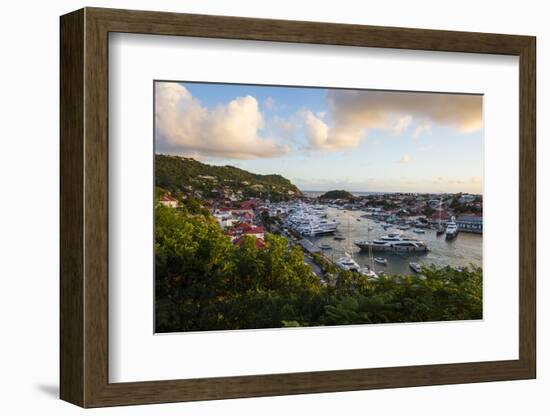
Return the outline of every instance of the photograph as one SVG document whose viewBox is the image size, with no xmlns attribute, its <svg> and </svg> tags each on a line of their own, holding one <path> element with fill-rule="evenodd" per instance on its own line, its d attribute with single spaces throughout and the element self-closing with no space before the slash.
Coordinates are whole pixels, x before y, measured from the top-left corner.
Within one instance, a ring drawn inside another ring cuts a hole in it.
<svg viewBox="0 0 550 416">
<path fill-rule="evenodd" d="M 264 85 L 158 80 L 153 82 L 154 154 L 154 332 L 165 333 L 432 322 L 483 320 L 483 94 L 275 85 Z"/>
</svg>

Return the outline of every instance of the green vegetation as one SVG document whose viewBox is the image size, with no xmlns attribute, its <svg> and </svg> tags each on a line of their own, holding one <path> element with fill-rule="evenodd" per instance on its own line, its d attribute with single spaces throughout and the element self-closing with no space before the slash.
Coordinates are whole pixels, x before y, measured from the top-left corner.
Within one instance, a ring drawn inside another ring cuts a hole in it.
<svg viewBox="0 0 550 416">
<path fill-rule="evenodd" d="M 312 253 L 312 257 L 315 262 L 320 266 L 323 273 L 326 273 L 337 274 L 337 267 L 323 255 L 319 253 Z"/>
<path fill-rule="evenodd" d="M 240 198 L 267 197 L 272 201 L 286 200 L 291 197 L 302 196 L 300 190 L 287 179 L 280 175 L 264 175 L 254 174 L 232 166 L 213 166 L 202 163 L 191 158 L 163 155 L 155 155 L 155 170 L 156 186 L 167 190 L 174 194 L 194 195 L 202 197 L 223 198 L 232 195 Z"/>
<path fill-rule="evenodd" d="M 343 190 L 331 190 L 318 197 L 320 199 L 339 199 L 350 200 L 354 200 L 355 198 L 353 194 L 347 191 Z"/>
<path fill-rule="evenodd" d="M 443 269 L 427 268 L 422 272 L 426 279 L 413 276 L 388 276 L 371 281 L 356 272 L 338 272 L 333 285 L 323 285 L 304 262 L 303 252 L 297 247 L 289 248 L 287 238 L 270 234 L 266 236 L 267 248 L 263 250 L 256 249 L 253 237 L 247 238 L 241 246 L 233 246 L 211 216 L 200 210 L 190 213 L 187 208 L 175 209 L 157 205 L 155 213 L 156 332 L 164 332 L 305 326 L 474 319 L 482 318 L 482 273 L 480 268 L 471 268 L 461 272 L 448 268 Z M 326 269 L 336 273 L 333 265 L 325 264 Z"/>
</svg>

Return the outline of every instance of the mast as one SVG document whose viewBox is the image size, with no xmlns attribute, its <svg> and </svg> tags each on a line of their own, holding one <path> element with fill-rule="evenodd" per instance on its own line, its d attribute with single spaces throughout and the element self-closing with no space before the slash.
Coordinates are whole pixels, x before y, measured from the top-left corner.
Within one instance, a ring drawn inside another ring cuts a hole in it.
<svg viewBox="0 0 550 416">
<path fill-rule="evenodd" d="M 439 210 L 438 231 L 442 231 L 442 227 L 441 223 L 442 217 L 442 197 L 440 197 Z"/>
<path fill-rule="evenodd" d="M 350 240 L 350 235 L 351 228 L 349 211 L 347 214 L 348 223 L 347 232 L 347 248 L 350 256 L 353 260 L 353 253 L 351 249 Z"/>
<path fill-rule="evenodd" d="M 374 271 L 374 262 L 373 251 L 371 242 L 370 237 L 370 226 L 367 219 L 367 237 L 368 245 L 369 249 L 368 256 L 369 267 L 371 271 Z"/>
</svg>

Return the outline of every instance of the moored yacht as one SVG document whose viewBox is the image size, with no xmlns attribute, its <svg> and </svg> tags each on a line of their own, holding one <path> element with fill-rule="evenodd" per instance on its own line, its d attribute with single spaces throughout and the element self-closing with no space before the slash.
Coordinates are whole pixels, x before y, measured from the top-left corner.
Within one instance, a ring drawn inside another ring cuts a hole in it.
<svg viewBox="0 0 550 416">
<path fill-rule="evenodd" d="M 387 265 L 388 263 L 387 259 L 380 257 L 375 257 L 374 260 L 374 262 L 379 263 L 377 264 Z"/>
<path fill-rule="evenodd" d="M 358 271 L 362 268 L 359 265 L 353 258 L 350 254 L 346 252 L 343 257 L 342 257 L 336 261 L 336 266 L 343 270 Z"/>
<path fill-rule="evenodd" d="M 446 232 L 445 230 L 446 238 L 447 239 L 452 239 L 456 237 L 458 233 L 458 227 L 455 221 L 455 217 L 453 216 L 449 222 L 447 223 Z"/>
<path fill-rule="evenodd" d="M 366 266 L 359 268 L 359 273 L 366 277 L 374 279 L 378 278 L 378 275 L 374 270 L 367 266 Z"/>
<path fill-rule="evenodd" d="M 427 252 L 428 250 L 426 243 L 415 238 L 411 237 L 405 237 L 397 233 L 391 233 L 387 235 L 374 240 L 369 240 L 355 241 L 355 245 L 359 247 L 363 251 L 367 251 L 371 249 L 374 251 L 383 251 L 406 252 Z"/>
</svg>

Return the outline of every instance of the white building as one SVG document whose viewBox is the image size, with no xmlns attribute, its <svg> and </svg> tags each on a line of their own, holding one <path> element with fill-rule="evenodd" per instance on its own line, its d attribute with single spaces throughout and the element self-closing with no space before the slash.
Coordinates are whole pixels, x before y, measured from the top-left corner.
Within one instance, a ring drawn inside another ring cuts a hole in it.
<svg viewBox="0 0 550 416">
<path fill-rule="evenodd" d="M 168 194 L 164 194 L 160 199 L 160 204 L 169 207 L 174 208 L 178 207 L 179 203 L 178 202 L 175 198 Z"/>
</svg>

